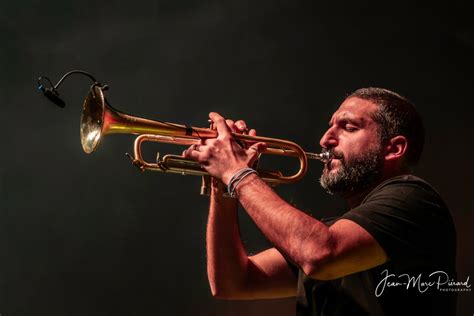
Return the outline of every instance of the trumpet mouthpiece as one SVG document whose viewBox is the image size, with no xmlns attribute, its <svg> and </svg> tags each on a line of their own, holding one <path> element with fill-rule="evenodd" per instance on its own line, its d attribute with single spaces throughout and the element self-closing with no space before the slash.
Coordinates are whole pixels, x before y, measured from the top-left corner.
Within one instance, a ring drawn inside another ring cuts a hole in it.
<svg viewBox="0 0 474 316">
<path fill-rule="evenodd" d="M 325 151 L 321 153 L 306 153 L 308 159 L 320 160 L 321 162 L 325 163 L 331 159 L 331 155 L 329 151 Z"/>
</svg>

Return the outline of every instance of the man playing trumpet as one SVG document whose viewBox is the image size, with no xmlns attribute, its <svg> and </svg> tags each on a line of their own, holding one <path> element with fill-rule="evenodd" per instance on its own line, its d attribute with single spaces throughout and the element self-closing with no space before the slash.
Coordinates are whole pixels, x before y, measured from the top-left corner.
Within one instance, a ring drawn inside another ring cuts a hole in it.
<svg viewBox="0 0 474 316">
<path fill-rule="evenodd" d="M 347 97 L 330 119 L 328 129 L 319 142 L 332 156 L 325 164 L 320 181 L 322 187 L 330 193 L 342 196 L 351 208 L 339 218 L 329 222 L 314 218 L 284 201 L 267 185 L 251 167 L 259 154 L 265 150 L 265 143 L 255 143 L 246 150 L 232 137 L 232 132 L 241 133 L 247 131 L 246 122 L 226 120 L 216 112 L 209 115 L 218 133 L 218 137 L 204 140 L 186 150 L 183 155 L 199 162 L 215 180 L 212 187 L 207 234 L 207 259 L 208 275 L 212 293 L 216 298 L 231 299 L 261 299 L 297 296 L 297 315 L 391 315 L 410 314 L 419 311 L 427 315 L 451 315 L 455 313 L 455 295 L 432 286 L 423 286 L 433 272 L 442 271 L 454 279 L 456 241 L 455 230 L 449 211 L 439 195 L 427 182 L 411 174 L 421 155 L 424 138 L 421 118 L 408 100 L 393 92 L 378 88 L 364 88 L 356 91 Z M 247 255 L 240 237 L 237 216 L 238 201 L 274 247 L 252 256 Z M 225 191 L 237 199 L 224 197 Z M 249 135 L 256 135 L 255 130 L 250 130 Z"/>
</svg>

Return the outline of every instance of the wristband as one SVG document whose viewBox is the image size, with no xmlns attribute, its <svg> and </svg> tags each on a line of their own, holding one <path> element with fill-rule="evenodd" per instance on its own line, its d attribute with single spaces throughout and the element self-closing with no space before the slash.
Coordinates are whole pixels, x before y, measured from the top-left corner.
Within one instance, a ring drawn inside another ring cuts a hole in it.
<svg viewBox="0 0 474 316">
<path fill-rule="evenodd" d="M 244 168 L 235 173 L 231 178 L 227 187 L 227 190 L 230 197 L 236 198 L 237 196 L 235 191 L 238 184 L 246 177 L 251 174 L 257 174 L 257 171 L 251 168 Z"/>
</svg>

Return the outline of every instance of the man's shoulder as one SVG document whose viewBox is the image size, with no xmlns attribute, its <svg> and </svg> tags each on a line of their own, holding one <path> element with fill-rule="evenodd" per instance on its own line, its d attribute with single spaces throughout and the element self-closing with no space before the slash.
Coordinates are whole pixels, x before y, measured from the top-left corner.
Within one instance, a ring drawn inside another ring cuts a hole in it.
<svg viewBox="0 0 474 316">
<path fill-rule="evenodd" d="M 399 195 L 404 197 L 402 198 L 419 198 L 421 197 L 439 200 L 444 205 L 440 194 L 429 182 L 417 176 L 410 174 L 405 174 L 401 175 L 395 176 L 384 181 L 379 184 L 367 195 L 362 203 L 363 204 L 376 197 L 379 197 L 387 194 L 390 195 Z"/>
<path fill-rule="evenodd" d="M 378 185 L 377 188 L 381 188 L 386 187 L 392 185 L 416 185 L 420 186 L 427 187 L 435 191 L 436 191 L 431 184 L 427 181 L 418 176 L 416 176 L 412 174 L 404 174 L 396 176 L 395 176 L 385 180 Z"/>
<path fill-rule="evenodd" d="M 412 175 L 401 175 L 387 180 L 379 184 L 364 200 L 360 205 L 352 209 L 341 217 L 353 221 L 365 229 L 384 249 L 391 260 L 398 262 L 403 261 L 408 264 L 424 265 L 425 261 L 439 264 L 452 266 L 455 258 L 456 238 L 455 226 L 448 208 L 438 193 L 427 181 Z"/>
</svg>

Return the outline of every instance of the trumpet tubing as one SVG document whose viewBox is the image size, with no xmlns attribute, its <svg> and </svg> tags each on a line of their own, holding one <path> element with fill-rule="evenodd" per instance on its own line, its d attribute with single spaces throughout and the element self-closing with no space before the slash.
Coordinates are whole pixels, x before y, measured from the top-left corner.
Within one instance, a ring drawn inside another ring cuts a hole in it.
<svg viewBox="0 0 474 316">
<path fill-rule="evenodd" d="M 81 119 L 81 141 L 83 149 L 86 153 L 92 153 L 98 146 L 103 136 L 114 134 L 134 134 L 139 135 L 136 139 L 134 145 L 134 157 L 130 156 L 134 165 L 143 170 L 152 170 L 172 173 L 207 176 L 207 172 L 196 162 L 177 155 L 166 155 L 162 157 L 157 156 L 156 162 L 150 163 L 143 159 L 141 150 L 143 142 L 157 142 L 187 146 L 199 143 L 201 139 L 217 137 L 217 131 L 209 128 L 201 128 L 178 124 L 147 119 L 129 115 L 112 108 L 107 102 L 104 96 L 102 87 L 98 85 L 93 85 L 84 101 Z M 284 175 L 280 170 L 273 171 L 257 170 L 261 178 L 271 184 L 291 183 L 299 180 L 307 173 L 307 159 L 315 159 L 324 161 L 329 159 L 329 153 L 325 152 L 321 154 L 307 153 L 296 143 L 286 140 L 257 136 L 253 136 L 233 133 L 234 137 L 245 147 L 257 142 L 265 142 L 268 146 L 262 154 L 293 157 L 299 161 L 299 170 L 293 175 Z"/>
</svg>

